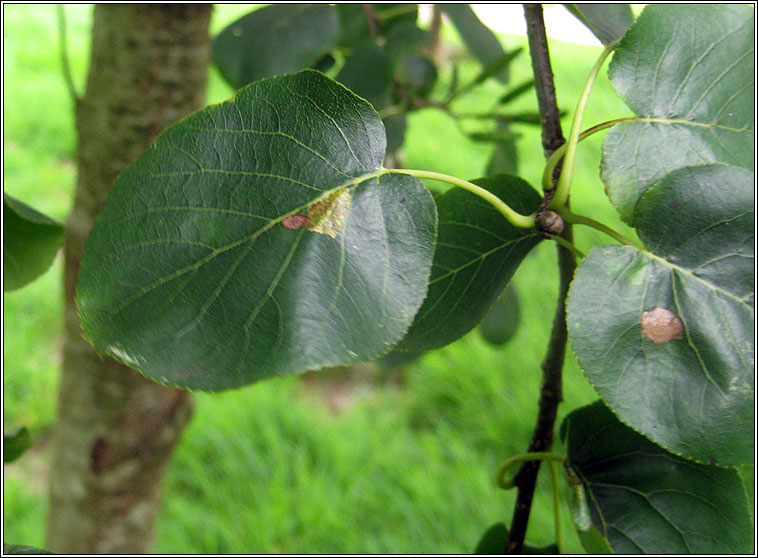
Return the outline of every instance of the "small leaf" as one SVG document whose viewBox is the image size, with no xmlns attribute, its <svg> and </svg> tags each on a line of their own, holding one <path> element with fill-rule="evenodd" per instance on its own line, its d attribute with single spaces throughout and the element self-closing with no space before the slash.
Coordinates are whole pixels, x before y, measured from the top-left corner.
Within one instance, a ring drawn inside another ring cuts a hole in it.
<svg viewBox="0 0 758 558">
<path fill-rule="evenodd" d="M 3 447 L 3 457 L 4 463 L 9 463 L 14 461 L 30 448 L 31 444 L 31 435 L 26 427 L 20 427 L 8 432 L 4 432 Z"/>
<path fill-rule="evenodd" d="M 371 360 L 387 352 L 406 332 L 426 294 L 436 232 L 436 213 L 432 196 L 418 179 L 384 170 L 385 138 L 382 124 L 372 106 L 337 83 L 315 71 L 257 81 L 226 102 L 200 111 L 164 131 L 154 145 L 117 180 L 90 236 L 79 276 L 78 303 L 84 335 L 100 353 L 107 353 L 160 382 L 195 389 L 221 390 L 277 375 Z"/>
<path fill-rule="evenodd" d="M 384 50 L 373 41 L 366 41 L 356 46 L 346 59 L 344 65 L 337 76 L 336 80 L 358 95 L 364 98 L 376 106 L 379 106 L 384 97 L 388 96 L 392 80 L 392 66 Z"/>
<path fill-rule="evenodd" d="M 501 104 L 506 104 L 511 102 L 534 87 L 535 81 L 533 78 L 531 78 L 513 87 L 508 89 L 504 95 L 497 102 Z"/>
<path fill-rule="evenodd" d="M 404 88 L 406 95 L 413 97 L 424 97 L 430 93 L 437 79 L 437 71 L 435 65 L 428 59 L 416 53 L 407 53 L 400 61 L 395 73 L 395 80 Z"/>
<path fill-rule="evenodd" d="M 442 8 L 453 24 L 460 35 L 463 42 L 474 56 L 485 67 L 504 57 L 505 53 L 499 41 L 493 32 L 481 22 L 468 4 L 441 4 Z M 507 67 L 497 71 L 494 77 L 505 84 L 508 80 L 508 71 Z"/>
<path fill-rule="evenodd" d="M 510 141 L 519 137 L 519 134 L 511 131 L 506 127 L 499 127 L 495 132 L 473 132 L 468 135 L 469 139 L 476 142 L 491 143 L 497 143 Z"/>
<path fill-rule="evenodd" d="M 577 531 L 583 544 L 590 553 L 608 553 L 608 544 L 614 552 L 624 554 L 729 554 L 750 553 L 752 549 L 752 528 L 744 491 L 738 475 L 733 469 L 694 463 L 666 452 L 621 422 L 599 401 L 568 414 L 561 427 L 561 437 L 567 444 L 568 453 L 569 483 L 578 482 L 586 494 L 590 523 Z"/>
<path fill-rule="evenodd" d="M 475 555 L 500 555 L 504 553 L 507 546 L 507 542 L 509 531 L 506 525 L 502 522 L 498 522 L 489 527 L 482 536 L 473 553 Z M 540 547 L 525 542 L 522 549 L 522 554 L 533 555 L 553 555 L 561 553 L 556 543 Z"/>
<path fill-rule="evenodd" d="M 478 324 L 499 296 L 527 253 L 539 242 L 540 238 L 534 230 L 520 229 L 512 225 L 489 204 L 477 196 L 459 188 L 453 188 L 435 198 L 439 215 L 439 228 L 429 291 L 425 301 L 405 339 L 397 346 L 401 351 L 420 352 L 441 347 L 461 337 Z M 472 181 L 496 195 L 511 207 L 522 214 L 531 214 L 541 202 L 539 196 L 531 186 L 520 178 L 505 173 Z"/>
<path fill-rule="evenodd" d="M 630 4 L 565 4 L 566 9 L 588 27 L 597 38 L 605 45 L 609 45 L 622 38 L 634 21 L 634 16 Z"/>
<path fill-rule="evenodd" d="M 747 5 L 693 5 L 648 5 L 617 48 L 609 68 L 611 82 L 627 104 L 642 120 L 620 123 L 613 127 L 604 140 L 602 174 L 609 196 L 626 223 L 634 224 L 634 208 L 647 189 L 668 173 L 684 166 L 718 162 L 754 170 L 754 7 Z"/>
<path fill-rule="evenodd" d="M 301 70 L 308 67 L 337 46 L 339 35 L 339 17 L 335 7 L 327 4 L 275 4 L 255 10 L 227 26 L 213 41 L 212 59 L 222 75 L 236 90 L 260 78 Z"/>
<path fill-rule="evenodd" d="M 513 283 L 509 283 L 506 287 L 501 295 L 483 318 L 479 325 L 479 331 L 482 337 L 489 343 L 496 346 L 501 346 L 508 342 L 517 331 L 520 320 L 520 304 L 517 290 Z"/>
<path fill-rule="evenodd" d="M 524 50 L 520 47 L 509 52 L 505 53 L 485 66 L 481 71 L 474 79 L 471 85 L 478 85 L 492 77 L 496 77 L 504 71 L 506 71 L 511 62 Z"/>
<path fill-rule="evenodd" d="M 4 193 L 3 224 L 3 275 L 4 291 L 16 290 L 31 282 L 46 271 L 52 263 L 63 241 L 64 227 L 20 201 Z"/>
<path fill-rule="evenodd" d="M 579 266 L 567 305 L 571 343 L 589 380 L 619 418 L 670 451 L 707 463 L 713 460 L 725 466 L 753 462 L 754 354 L 754 174 L 741 168 L 714 164 L 679 169 L 651 188 L 638 205 L 634 216 L 646 251 L 627 246 L 604 246 L 593 249 Z M 650 314 L 656 314 L 655 324 L 651 324 Z"/>
<path fill-rule="evenodd" d="M 511 133 L 509 125 L 506 122 L 496 121 L 496 128 L 498 133 L 502 134 L 502 139 L 496 143 L 487 167 L 487 175 L 493 175 L 499 173 L 506 173 L 514 175 L 518 175 L 518 155 L 516 141 L 520 135 Z"/>
</svg>

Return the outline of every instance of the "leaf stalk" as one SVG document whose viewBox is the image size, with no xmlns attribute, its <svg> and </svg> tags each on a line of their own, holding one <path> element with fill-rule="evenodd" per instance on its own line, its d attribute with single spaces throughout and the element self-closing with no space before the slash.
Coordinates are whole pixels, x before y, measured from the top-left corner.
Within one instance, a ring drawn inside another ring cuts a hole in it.
<svg viewBox="0 0 758 558">
<path fill-rule="evenodd" d="M 563 168 L 556 188 L 556 192 L 549 206 L 552 209 L 559 209 L 563 207 L 568 199 L 573 172 L 574 161 L 576 154 L 577 145 L 579 141 L 581 122 L 593 83 L 603 64 L 612 51 L 615 45 L 607 45 L 593 67 L 581 93 L 578 101 L 567 143 L 566 151 L 563 161 Z"/>
<path fill-rule="evenodd" d="M 468 191 L 478 196 L 488 202 L 508 220 L 513 225 L 519 228 L 533 228 L 535 225 L 535 215 L 523 215 L 515 211 L 498 197 L 487 190 L 470 182 L 445 174 L 429 171 L 410 169 L 388 169 L 388 172 L 411 175 L 417 178 L 424 178 L 448 183 Z"/>
</svg>

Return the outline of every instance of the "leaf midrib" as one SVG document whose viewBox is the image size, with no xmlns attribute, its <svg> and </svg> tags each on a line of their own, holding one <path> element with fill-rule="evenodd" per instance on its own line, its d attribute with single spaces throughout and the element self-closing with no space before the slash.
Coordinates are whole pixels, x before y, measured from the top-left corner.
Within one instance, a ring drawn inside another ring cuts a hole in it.
<svg viewBox="0 0 758 558">
<path fill-rule="evenodd" d="M 377 171 L 357 177 L 332 189 L 324 190 L 321 195 L 276 218 L 270 219 L 269 222 L 251 234 L 222 246 L 195 262 L 158 279 L 149 285 L 140 289 L 137 293 L 128 298 L 118 307 L 111 312 L 114 314 L 119 312 L 149 292 L 189 272 L 201 267 L 219 255 L 237 247 L 247 242 L 253 241 L 289 216 L 300 212 L 331 195 L 338 190 L 352 187 L 382 175 L 392 173 L 391 169 L 382 168 Z"/>
</svg>

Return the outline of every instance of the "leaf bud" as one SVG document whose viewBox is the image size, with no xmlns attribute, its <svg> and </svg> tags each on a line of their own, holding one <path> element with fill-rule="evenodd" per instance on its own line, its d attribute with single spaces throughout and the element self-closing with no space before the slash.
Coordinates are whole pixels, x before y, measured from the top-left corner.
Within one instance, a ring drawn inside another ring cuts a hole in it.
<svg viewBox="0 0 758 558">
<path fill-rule="evenodd" d="M 552 238 L 561 233 L 564 227 L 564 222 L 561 216 L 554 211 L 546 210 L 537 214 L 536 219 L 536 229 L 544 238 Z"/>
</svg>

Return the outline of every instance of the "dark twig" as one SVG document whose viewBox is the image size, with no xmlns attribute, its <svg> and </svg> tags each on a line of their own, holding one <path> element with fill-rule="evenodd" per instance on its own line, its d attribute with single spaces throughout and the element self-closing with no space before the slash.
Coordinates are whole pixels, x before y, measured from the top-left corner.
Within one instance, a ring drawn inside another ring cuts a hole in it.
<svg viewBox="0 0 758 558">
<path fill-rule="evenodd" d="M 76 107 L 79 103 L 80 99 L 75 87 L 72 76 L 69 60 L 67 46 L 66 23 L 64 9 L 63 5 L 57 5 L 57 15 L 59 35 L 59 43 L 62 67 L 63 75 L 68 92 L 71 99 Z"/>
<path fill-rule="evenodd" d="M 374 7 L 370 4 L 362 4 L 363 11 L 364 11 L 367 23 L 369 35 L 372 40 L 376 39 L 378 35 L 378 19 Z"/>
<path fill-rule="evenodd" d="M 545 452 L 553 445 L 557 408 L 562 399 L 562 373 L 567 337 L 565 302 L 569 284 L 572 279 L 576 264 L 574 254 L 557 244 L 560 281 L 558 302 L 546 355 L 542 363 L 543 377 L 540 395 L 538 415 L 534 432 L 528 448 L 528 452 Z M 565 143 L 560 124 L 560 114 L 557 105 L 541 5 L 528 4 L 524 6 L 528 37 L 542 126 L 543 147 L 548 158 L 556 148 Z M 506 553 L 521 554 L 538 474 L 541 462 L 531 461 L 524 463 L 515 477 L 515 483 L 518 493 L 507 544 Z M 570 242 L 573 238 L 570 225 L 566 224 L 561 236 Z"/>
</svg>

